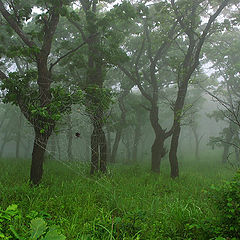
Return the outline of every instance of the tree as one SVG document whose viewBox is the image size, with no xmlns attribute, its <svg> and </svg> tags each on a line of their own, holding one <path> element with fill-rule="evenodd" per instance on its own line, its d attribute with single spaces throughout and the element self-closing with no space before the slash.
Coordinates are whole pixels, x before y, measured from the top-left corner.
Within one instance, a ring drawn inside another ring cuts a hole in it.
<svg viewBox="0 0 240 240">
<path fill-rule="evenodd" d="M 57 120 L 61 117 L 61 113 L 69 109 L 71 102 L 71 96 L 60 87 L 51 88 L 52 78 L 52 69 L 54 64 L 49 67 L 49 63 L 54 35 L 59 21 L 61 9 L 64 5 L 63 1 L 38 1 L 38 5 L 34 5 L 25 1 L 18 1 L 4 4 L 3 1 L 0 1 L 0 11 L 3 17 L 11 28 L 16 32 L 21 41 L 11 52 L 11 56 L 20 55 L 26 56 L 31 59 L 35 66 L 30 70 L 26 70 L 23 75 L 19 72 L 5 74 L 2 70 L 0 76 L 3 82 L 2 89 L 7 92 L 4 98 L 4 102 L 10 102 L 20 107 L 22 112 L 28 121 L 32 124 L 35 133 L 35 137 L 32 155 L 32 162 L 30 176 L 30 180 L 33 185 L 38 185 L 41 180 L 43 172 L 43 165 L 44 155 L 48 140 L 55 126 Z M 24 29 L 25 21 L 30 19 L 31 13 L 34 6 L 40 7 L 44 12 L 35 18 L 35 22 L 39 26 L 39 30 L 28 32 Z M 20 46 L 24 43 L 24 47 Z"/>
<path fill-rule="evenodd" d="M 143 96 L 148 101 L 148 105 L 144 107 L 149 111 L 149 117 L 152 128 L 155 134 L 155 138 L 151 150 L 151 171 L 159 173 L 160 171 L 161 158 L 166 154 L 166 148 L 164 147 L 164 143 L 167 138 L 171 136 L 172 132 L 172 127 L 170 130 L 164 129 L 159 120 L 159 107 L 158 103 L 160 91 L 164 89 L 172 79 L 167 79 L 166 74 L 162 69 L 166 66 L 164 61 L 174 39 L 178 35 L 178 30 L 175 19 L 172 16 L 170 4 L 161 2 L 150 7 L 147 7 L 142 4 L 139 5 L 137 9 L 139 14 L 138 25 L 135 30 L 135 34 L 126 42 L 125 47 L 126 51 L 131 58 L 131 62 L 127 66 L 122 64 L 118 64 L 119 70 L 120 68 L 132 82 L 136 85 Z"/>
<path fill-rule="evenodd" d="M 212 34 L 212 26 L 214 22 L 219 15 L 222 11 L 228 4 L 230 0 L 225 0 L 220 4 L 215 12 L 209 17 L 206 25 L 201 29 L 199 28 L 201 21 L 200 17 L 201 13 L 205 8 L 203 4 L 206 1 L 201 1 L 195 0 L 190 2 L 188 1 L 177 1 L 171 0 L 171 5 L 177 20 L 182 29 L 183 32 L 187 38 L 186 42 L 187 46 L 185 50 L 183 48 L 183 58 L 179 65 L 177 69 L 177 78 L 178 88 L 177 97 L 174 106 L 174 115 L 173 132 L 171 140 L 171 144 L 169 154 L 169 159 L 171 167 L 171 177 L 175 178 L 179 176 L 179 172 L 177 154 L 178 144 L 181 128 L 181 119 L 184 108 L 184 103 L 186 96 L 190 80 L 193 73 L 199 65 L 199 61 L 201 57 L 201 51 L 204 43 L 207 37 Z M 207 6 L 210 4 L 207 0 L 206 2 Z"/>
<path fill-rule="evenodd" d="M 232 145 L 235 149 L 237 160 L 239 157 L 239 129 L 240 125 L 239 116 L 239 100 L 240 94 L 239 81 L 240 59 L 238 55 L 239 47 L 239 31 L 236 27 L 228 30 L 230 31 L 220 33 L 213 37 L 206 47 L 206 55 L 208 60 L 212 65 L 213 70 L 214 68 L 214 73 L 211 74 L 211 78 L 215 80 L 215 84 L 210 86 L 205 90 L 219 105 L 219 110 L 212 113 L 210 116 L 215 118 L 216 121 L 222 120 L 226 122 L 228 126 L 224 128 L 219 137 L 211 137 L 211 144 L 220 144 L 224 149 L 223 151 L 222 162 L 226 163 L 229 156 L 229 150 Z"/>
<path fill-rule="evenodd" d="M 93 131 L 91 137 L 91 168 L 90 173 L 92 174 L 99 170 L 104 173 L 106 172 L 107 156 L 107 143 L 104 130 L 105 120 L 104 115 L 111 103 L 111 90 L 103 87 L 106 76 L 106 71 L 113 66 L 115 62 L 124 62 L 127 58 L 120 47 L 121 41 L 125 38 L 125 33 L 121 33 L 122 23 L 133 17 L 132 8 L 130 4 L 126 2 L 116 6 L 111 11 L 105 12 L 98 11 L 101 6 L 97 1 L 84 0 L 80 0 L 82 7 L 78 13 L 73 15 L 69 14 L 68 17 L 69 21 L 77 28 L 82 38 L 87 44 L 87 48 L 86 79 L 86 83 L 84 87 L 86 94 L 86 110 L 90 117 L 93 127 Z M 83 27 L 79 22 L 80 18 L 87 24 Z M 120 26 L 120 31 L 118 29 Z"/>
</svg>

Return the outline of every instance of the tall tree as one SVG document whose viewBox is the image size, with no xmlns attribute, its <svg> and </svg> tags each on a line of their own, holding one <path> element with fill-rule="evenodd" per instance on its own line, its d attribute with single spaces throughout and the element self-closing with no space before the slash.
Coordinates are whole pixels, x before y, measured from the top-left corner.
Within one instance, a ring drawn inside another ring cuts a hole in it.
<svg viewBox="0 0 240 240">
<path fill-rule="evenodd" d="M 182 29 L 183 32 L 187 38 L 186 42 L 187 46 L 186 50 L 183 50 L 184 54 L 183 59 L 179 65 L 177 71 L 178 76 L 177 80 L 178 86 L 178 91 L 176 100 L 174 106 L 174 127 L 171 142 L 170 150 L 169 155 L 169 159 L 171 167 L 171 177 L 175 178 L 179 176 L 179 172 L 177 154 L 178 144 L 181 128 L 181 119 L 184 108 L 184 102 L 186 97 L 187 91 L 191 77 L 196 68 L 198 67 L 201 56 L 201 51 L 204 43 L 207 37 L 212 34 L 212 26 L 214 22 L 219 15 L 222 11 L 228 4 L 231 0 L 225 0 L 218 6 L 216 11 L 209 17 L 206 25 L 201 30 L 199 27 L 201 24 L 201 20 L 200 16 L 205 7 L 204 2 L 208 6 L 211 4 L 207 1 L 202 1 L 195 0 L 190 2 L 188 1 L 177 1 L 171 0 L 171 5 L 177 20 Z"/>
<path fill-rule="evenodd" d="M 160 3 L 154 4 L 150 7 L 147 7 L 141 4 L 137 8 L 139 16 L 137 24 L 139 26 L 135 29 L 135 33 L 125 45 L 126 51 L 131 57 L 131 61 L 128 65 L 118 64 L 118 66 L 138 88 L 143 96 L 148 101 L 148 105 L 144 107 L 149 111 L 149 116 L 150 122 L 155 134 L 155 138 L 151 148 L 151 171 L 159 173 L 160 171 L 161 158 L 166 154 L 166 148 L 164 147 L 164 143 L 167 138 L 171 136 L 172 128 L 168 130 L 163 128 L 159 120 L 159 116 L 160 112 L 158 103 L 161 90 L 168 85 L 171 79 L 167 79 L 166 74 L 163 70 L 165 66 L 164 61 L 174 39 L 178 33 L 177 24 L 171 13 L 170 4 L 161 2 Z"/>
<path fill-rule="evenodd" d="M 127 58 L 120 47 L 121 42 L 124 38 L 125 34 L 121 30 L 123 27 L 123 22 L 133 17 L 131 4 L 124 2 L 115 7 L 111 10 L 106 12 L 100 11 L 101 5 L 98 1 L 80 0 L 82 7 L 77 16 L 72 17 L 70 14 L 68 18 L 70 21 L 78 30 L 82 38 L 87 44 L 86 83 L 84 87 L 87 99 L 86 108 L 91 120 L 93 127 L 93 131 L 91 137 L 91 168 L 90 173 L 92 174 L 97 171 L 106 172 L 107 150 L 107 144 L 104 129 L 105 120 L 104 115 L 111 101 L 111 91 L 103 87 L 106 76 L 106 70 L 112 67 L 114 63 L 125 61 Z M 85 26 L 79 25 L 79 20 L 83 15 L 84 17 Z"/>
<path fill-rule="evenodd" d="M 15 32 L 18 36 L 21 42 L 14 51 L 18 53 L 27 55 L 36 65 L 29 71 L 25 71 L 23 75 L 19 72 L 5 74 L 2 70 L 0 76 L 3 81 L 2 89 L 6 89 L 5 102 L 10 102 L 19 106 L 26 119 L 32 124 L 35 133 L 35 137 L 32 155 L 32 160 L 30 176 L 31 183 L 35 185 L 39 184 L 41 180 L 43 172 L 43 165 L 44 155 L 48 140 L 55 126 L 56 122 L 60 117 L 61 112 L 67 109 L 63 104 L 69 105 L 70 99 L 68 95 L 59 87 L 51 90 L 52 76 L 52 65 L 50 68 L 49 63 L 54 36 L 60 17 L 60 12 L 63 6 L 63 1 L 38 1 L 38 4 L 33 5 L 31 2 L 26 3 L 26 1 L 6 2 L 0 1 L 0 12 L 8 24 Z M 35 19 L 40 28 L 32 32 L 28 32 L 24 27 L 26 20 L 30 19 L 31 13 L 34 6 L 40 7 L 44 12 L 35 18 Z M 20 46 L 24 43 L 24 47 Z"/>
</svg>

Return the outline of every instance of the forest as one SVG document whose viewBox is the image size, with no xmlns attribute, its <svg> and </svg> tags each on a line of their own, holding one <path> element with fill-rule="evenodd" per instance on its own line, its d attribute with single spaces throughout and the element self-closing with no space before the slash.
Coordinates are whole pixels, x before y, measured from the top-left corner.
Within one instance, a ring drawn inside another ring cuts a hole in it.
<svg viewBox="0 0 240 240">
<path fill-rule="evenodd" d="M 178 240 L 240 240 L 240 4 L 238 0 L 101 0 L 0 0 L 0 239 L 9 240 Z"/>
</svg>

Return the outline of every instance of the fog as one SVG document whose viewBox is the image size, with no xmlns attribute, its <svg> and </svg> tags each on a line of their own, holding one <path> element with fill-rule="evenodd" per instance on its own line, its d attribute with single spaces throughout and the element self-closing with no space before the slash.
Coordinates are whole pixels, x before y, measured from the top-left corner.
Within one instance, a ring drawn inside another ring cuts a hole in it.
<svg viewBox="0 0 240 240">
<path fill-rule="evenodd" d="M 165 240 L 186 239 L 235 240 L 240 239 L 240 81 L 240 2 L 235 0 L 212 1 L 208 0 L 154 0 L 148 1 L 92 0 L 0 0 L 0 239 L 29 240 Z"/>
</svg>

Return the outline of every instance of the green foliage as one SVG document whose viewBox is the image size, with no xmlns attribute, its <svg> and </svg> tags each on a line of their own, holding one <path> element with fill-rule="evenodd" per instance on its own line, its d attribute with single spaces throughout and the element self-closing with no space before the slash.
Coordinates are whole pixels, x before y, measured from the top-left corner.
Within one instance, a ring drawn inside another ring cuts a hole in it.
<svg viewBox="0 0 240 240">
<path fill-rule="evenodd" d="M 30 226 L 31 228 L 30 235 L 31 233 L 30 240 L 39 240 L 37 239 L 46 240 L 55 240 L 53 239 L 60 240 L 65 240 L 66 238 L 65 236 L 59 233 L 59 230 L 57 226 L 55 226 L 47 227 L 47 225 L 45 221 L 41 218 L 36 218 L 32 220 Z"/>
<path fill-rule="evenodd" d="M 17 205 L 13 204 L 9 206 L 4 210 L 0 208 L 0 239 L 6 239 L 4 240 L 10 239 L 14 239 L 14 237 L 18 239 L 19 239 L 19 236 L 16 231 L 13 225 L 14 223 L 14 221 L 18 221 L 21 217 L 19 211 L 17 207 Z"/>
<path fill-rule="evenodd" d="M 15 223 L 22 221 L 23 216 L 18 207 L 16 204 L 12 204 L 5 209 L 7 210 L 4 210 L 0 208 L 0 239 L 4 239 L 5 240 L 9 239 L 28 240 L 55 240 L 53 239 L 59 240 L 63 240 L 67 238 L 63 235 L 59 233 L 59 228 L 55 225 L 48 227 L 47 224 L 44 219 L 39 217 L 35 218 L 32 219 L 30 225 L 30 229 L 26 230 L 28 231 L 23 231 L 23 229 L 17 229 L 17 224 Z M 35 212 L 36 214 L 33 215 L 39 214 Z M 30 218 L 31 219 L 31 217 L 29 214 Z"/>
<path fill-rule="evenodd" d="M 97 85 L 90 85 L 86 88 L 85 89 L 85 94 L 86 110 L 89 113 L 96 113 L 98 110 L 103 111 L 103 112 L 108 110 L 110 106 L 113 102 L 112 98 L 113 96 L 113 91 L 112 93 L 111 89 L 98 87 Z"/>
<path fill-rule="evenodd" d="M 38 120 L 39 124 L 42 128 L 40 133 L 44 133 L 51 123 L 52 121 L 55 122 L 59 120 L 63 114 L 71 112 L 71 104 L 83 104 L 83 95 L 81 90 L 77 88 L 73 91 L 71 91 L 62 86 L 58 85 L 50 88 L 50 93 L 52 98 L 50 102 L 44 106 L 41 106 L 40 102 L 40 98 L 39 91 L 37 85 L 37 73 L 34 69 L 21 74 L 18 72 L 9 73 L 9 78 L 3 81 L 0 88 L 4 91 L 3 102 L 6 103 L 10 103 L 14 105 L 20 106 L 24 104 L 27 108 L 28 120 Z M 41 124 L 44 123 L 44 125 Z"/>
<path fill-rule="evenodd" d="M 226 181 L 224 185 L 219 187 L 216 187 L 212 186 L 214 191 L 212 196 L 217 205 L 218 208 L 221 213 L 220 223 L 219 230 L 223 237 L 230 237 L 233 239 L 239 239 L 240 237 L 240 171 L 238 171 L 236 175 L 232 181 Z"/>
</svg>

